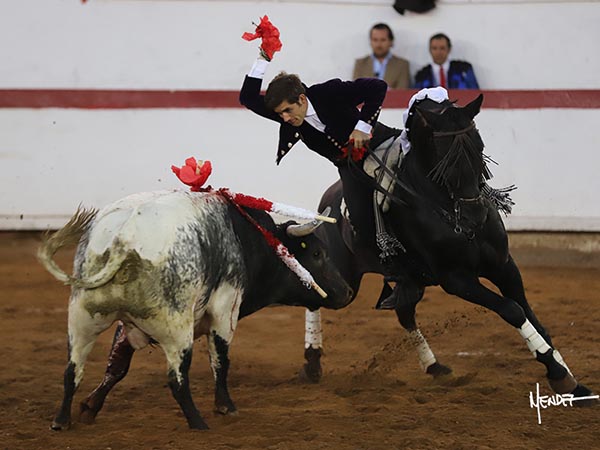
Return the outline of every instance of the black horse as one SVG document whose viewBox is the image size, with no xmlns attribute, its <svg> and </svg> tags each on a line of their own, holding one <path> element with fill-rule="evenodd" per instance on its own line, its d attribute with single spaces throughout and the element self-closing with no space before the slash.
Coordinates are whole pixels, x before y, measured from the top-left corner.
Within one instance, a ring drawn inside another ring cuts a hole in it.
<svg viewBox="0 0 600 450">
<path fill-rule="evenodd" d="M 509 252 L 507 234 L 497 208 L 482 192 L 483 181 L 488 175 L 482 140 L 472 120 L 479 112 L 483 99 L 482 95 L 462 108 L 449 101 L 438 103 L 427 99 L 416 104 L 410 119 L 410 139 L 412 147 L 395 175 L 396 183 L 389 212 L 384 215 L 387 226 L 400 241 L 405 250 L 399 258 L 408 275 L 395 289 L 405 291 L 391 297 L 398 299 L 395 310 L 401 325 L 408 330 L 417 348 L 422 365 L 426 372 L 435 376 L 451 371 L 437 362 L 415 323 L 415 307 L 422 297 L 424 286 L 440 285 L 446 292 L 491 310 L 519 331 L 537 360 L 545 365 L 550 386 L 559 394 L 571 393 L 576 396 L 590 396 L 590 390 L 576 381 L 559 353 L 554 347 L 550 336 L 537 319 L 526 298 L 520 272 Z M 339 181 L 326 191 L 321 201 L 320 210 L 329 205 L 340 220 L 337 227 L 321 227 L 320 238 L 326 240 L 330 255 L 351 287 L 357 292 L 363 275 L 368 272 L 383 273 L 383 269 L 371 251 L 352 248 L 352 239 L 347 222 L 341 217 L 342 187 Z M 307 362 L 301 373 L 312 381 L 318 381 L 320 374 L 320 349 L 308 346 L 305 355 Z M 479 277 L 486 278 L 498 287 L 502 295 L 497 294 L 480 283 Z"/>
</svg>

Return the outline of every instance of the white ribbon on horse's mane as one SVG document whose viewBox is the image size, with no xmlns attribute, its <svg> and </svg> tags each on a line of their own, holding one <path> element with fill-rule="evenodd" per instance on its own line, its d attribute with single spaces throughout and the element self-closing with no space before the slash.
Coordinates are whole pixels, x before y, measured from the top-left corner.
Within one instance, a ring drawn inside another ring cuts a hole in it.
<svg viewBox="0 0 600 450">
<path fill-rule="evenodd" d="M 448 93 L 446 89 L 442 87 L 436 87 L 434 88 L 426 88 L 422 89 L 417 93 L 412 96 L 409 102 L 408 107 L 403 113 L 403 122 L 404 128 L 400 136 L 403 153 L 407 154 L 411 148 L 411 144 L 408 138 L 408 128 L 405 126 L 410 115 L 412 116 L 411 109 L 415 102 L 427 99 L 440 103 L 446 100 L 449 100 Z"/>
</svg>

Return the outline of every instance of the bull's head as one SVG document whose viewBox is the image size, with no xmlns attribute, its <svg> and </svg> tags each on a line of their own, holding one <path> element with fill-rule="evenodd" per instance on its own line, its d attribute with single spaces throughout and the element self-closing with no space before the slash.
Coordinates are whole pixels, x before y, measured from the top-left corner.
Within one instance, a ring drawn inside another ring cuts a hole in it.
<svg viewBox="0 0 600 450">
<path fill-rule="evenodd" d="M 295 293 L 294 299 L 290 299 L 293 304 L 304 306 L 312 310 L 322 307 L 334 309 L 338 309 L 347 306 L 352 299 L 353 291 L 329 258 L 327 248 L 324 242 L 313 233 L 323 223 L 319 221 L 314 221 L 300 225 L 290 222 L 280 225 L 280 237 L 283 243 L 303 266 L 310 272 L 319 286 L 327 293 L 327 297 L 323 298 L 313 289 L 309 290 L 303 287 Z M 321 214 L 327 216 L 330 211 L 329 207 Z M 327 224 L 325 226 L 333 226 Z"/>
</svg>

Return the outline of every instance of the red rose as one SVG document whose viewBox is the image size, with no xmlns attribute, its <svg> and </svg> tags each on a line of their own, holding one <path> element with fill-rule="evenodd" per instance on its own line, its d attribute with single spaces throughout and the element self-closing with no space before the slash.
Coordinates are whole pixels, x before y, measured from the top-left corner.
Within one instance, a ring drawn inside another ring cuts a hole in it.
<svg viewBox="0 0 600 450">
<path fill-rule="evenodd" d="M 352 147 L 350 154 L 353 161 L 357 162 L 363 159 L 364 156 L 366 152 L 366 147 L 355 148 L 352 143 L 351 143 L 341 149 L 343 158 L 348 158 L 349 148 L 350 147 Z"/>
<path fill-rule="evenodd" d="M 180 168 L 175 166 L 170 167 L 172 170 L 181 181 L 185 184 L 191 186 L 191 190 L 196 192 L 200 190 L 212 171 L 211 161 L 206 161 L 198 163 L 194 157 L 191 157 L 185 160 L 185 165 Z"/>
<path fill-rule="evenodd" d="M 266 59 L 270 61 L 273 57 L 274 53 L 278 51 L 282 48 L 282 44 L 280 40 L 280 34 L 278 29 L 269 20 L 267 15 L 261 18 L 260 24 L 256 26 L 255 34 L 246 32 L 241 37 L 249 42 L 260 37 L 262 41 L 260 48 Z"/>
</svg>

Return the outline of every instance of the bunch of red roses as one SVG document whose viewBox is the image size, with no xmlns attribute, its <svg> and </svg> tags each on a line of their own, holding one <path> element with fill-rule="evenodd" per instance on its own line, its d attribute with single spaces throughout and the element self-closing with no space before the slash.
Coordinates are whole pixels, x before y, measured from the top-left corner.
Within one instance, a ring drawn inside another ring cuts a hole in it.
<svg viewBox="0 0 600 450">
<path fill-rule="evenodd" d="M 256 25 L 255 33 L 249 33 L 247 32 L 242 35 L 242 38 L 248 41 L 251 41 L 258 38 L 262 39 L 260 48 L 261 54 L 267 61 L 271 61 L 275 52 L 280 51 L 282 47 L 282 44 L 280 40 L 280 33 L 277 27 L 274 26 L 269 20 L 268 16 L 265 16 L 260 19 L 260 24 Z"/>
</svg>

